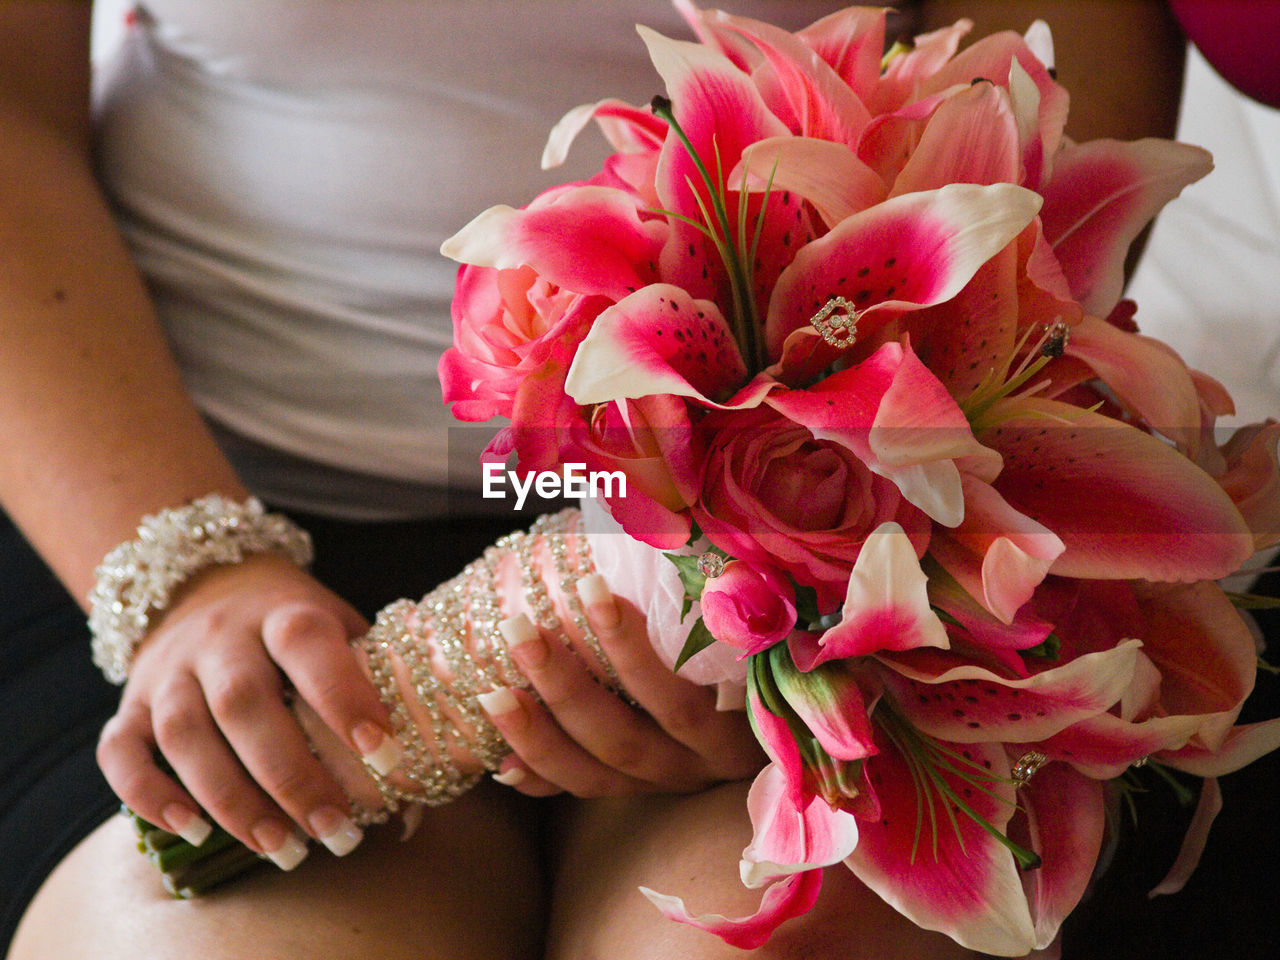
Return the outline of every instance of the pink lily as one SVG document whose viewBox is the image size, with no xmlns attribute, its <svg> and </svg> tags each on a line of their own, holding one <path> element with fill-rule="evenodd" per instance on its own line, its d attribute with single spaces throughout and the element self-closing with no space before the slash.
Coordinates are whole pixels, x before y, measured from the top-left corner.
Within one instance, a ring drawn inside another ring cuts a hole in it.
<svg viewBox="0 0 1280 960">
<path fill-rule="evenodd" d="M 1128 639 L 1109 649 L 1086 654 L 1023 678 L 1013 679 L 944 652 L 922 651 L 908 655 L 883 656 L 883 682 L 912 724 L 923 732 L 941 739 L 967 743 L 992 741 L 1028 743 L 1046 739 L 1074 724 L 1104 712 L 1120 700 L 1132 680 L 1141 643 Z"/>
<path fill-rule="evenodd" d="M 1053 943 L 1063 921 L 1083 898 L 1096 867 L 1106 828 L 1105 804 L 1102 783 L 1078 773 L 1066 764 L 1047 763 L 1019 789 L 1020 808 L 1025 816 L 1028 845 L 1040 855 L 1041 866 L 1022 875 L 1033 920 L 1037 949 L 1045 949 Z M 1010 829 L 1017 827 L 1019 818 L 1015 817 Z"/>
<path fill-rule="evenodd" d="M 939 188 L 952 183 L 994 184 L 999 183 L 1017 184 L 1021 182 L 1019 130 L 1008 92 L 988 82 L 963 87 L 942 101 L 928 122 L 911 156 L 893 183 L 891 196 Z"/>
<path fill-rule="evenodd" d="M 879 754 L 867 765 L 867 777 L 880 798 L 882 810 L 906 812 L 860 823 L 859 844 L 845 862 L 857 877 L 901 913 L 921 927 L 944 932 L 964 946 L 985 953 L 1021 957 L 1034 948 L 1038 940 L 1019 871 L 1008 849 L 971 817 L 954 813 L 947 797 L 931 792 L 919 817 L 911 816 L 920 801 L 919 789 L 937 791 L 942 786 L 922 786 L 913 773 L 911 758 L 902 749 L 885 742 Z M 1000 744 L 938 744 L 960 758 L 955 764 L 974 765 L 991 776 L 985 789 L 977 789 L 951 772 L 937 772 L 938 780 L 997 832 L 1005 830 L 1016 808 L 1007 757 Z"/>
<path fill-rule="evenodd" d="M 886 9 L 882 7 L 862 7 L 854 6 L 830 14 L 800 31 L 798 36 L 838 73 L 842 79 L 865 104 L 869 102 L 881 77 L 881 62 L 885 45 Z"/>
<path fill-rule="evenodd" d="M 1008 88 L 1013 100 L 1023 147 L 1024 175 L 1019 181 L 1030 187 L 1039 188 L 1046 173 L 1043 166 L 1056 161 L 1067 116 L 1068 98 L 1067 91 L 1053 80 L 1046 65 L 1024 37 L 1010 31 L 985 36 L 951 59 L 920 85 L 919 96 L 925 97 L 981 77 Z M 1032 109 L 1036 110 L 1034 119 L 1025 115 Z"/>
<path fill-rule="evenodd" d="M 1252 537 L 1238 510 L 1212 479 L 1189 460 L 1154 437 L 1118 420 L 1055 401 L 1027 397 L 995 403 L 987 427 L 978 433 L 979 440 L 1004 456 L 1004 467 L 993 485 L 1011 507 L 1059 536 L 1065 548 L 1053 563 L 1050 572 L 1069 577 L 1179 581 L 1219 578 L 1235 571 L 1252 553 Z"/>
<path fill-rule="evenodd" d="M 994 471 L 998 457 L 975 440 L 965 417 L 945 389 L 907 346 L 888 342 L 862 363 L 834 374 L 806 389 L 776 391 L 767 398 L 767 403 L 797 423 L 805 425 L 816 438 L 841 443 L 853 452 L 874 472 L 894 481 L 906 499 L 943 525 L 956 526 L 964 517 L 963 494 L 956 459 L 964 458 Z"/>
<path fill-rule="evenodd" d="M 1185 186 L 1201 178 L 1213 167 L 1209 153 L 1196 147 L 1162 140 L 1147 139 L 1128 143 L 1102 139 L 1063 147 L 1056 157 L 1053 175 L 1042 190 L 1046 202 L 1041 216 L 1046 236 L 1062 264 L 1074 294 L 1088 313 L 1105 318 L 1120 298 L 1123 282 L 1123 263 L 1132 241 L 1167 201 L 1178 195 Z"/>
<path fill-rule="evenodd" d="M 1277 448 L 1280 443 L 1280 423 L 1270 420 L 1264 423 L 1253 424 L 1236 431 L 1221 450 L 1226 471 L 1216 479 L 1240 511 L 1253 534 L 1255 550 L 1263 550 L 1280 542 L 1280 463 L 1277 459 Z"/>
<path fill-rule="evenodd" d="M 926 580 L 911 542 L 898 524 L 890 522 L 882 525 L 864 540 L 850 577 L 840 623 L 823 632 L 811 659 L 798 665 L 806 671 L 830 660 L 865 656 L 884 651 L 901 651 L 926 646 L 946 648 L 949 644 L 945 628 L 930 607 L 926 591 Z"/>
<path fill-rule="evenodd" d="M 636 199 L 620 190 L 595 186 L 574 186 L 548 191 L 520 211 L 500 204 L 482 213 L 442 245 L 442 254 L 463 263 L 506 270 L 528 266 L 550 282 L 571 292 L 604 295 L 616 301 L 654 279 L 652 268 L 670 229 L 664 220 L 643 219 Z"/>
<path fill-rule="evenodd" d="M 563 163 L 573 142 L 588 122 L 594 119 L 610 145 L 621 153 L 656 153 L 660 148 L 667 132 L 666 124 L 649 110 L 635 107 L 613 98 L 607 99 L 573 108 L 553 127 L 544 150 L 541 166 L 544 170 L 559 166 Z"/>
<path fill-rule="evenodd" d="M 887 114 L 897 110 L 917 96 L 922 87 L 942 69 L 955 55 L 960 42 L 972 29 L 973 21 L 962 18 L 953 25 L 914 37 L 910 49 L 895 54 L 883 71 L 867 104 L 873 115 Z M 961 82 L 967 84 L 974 74 L 969 74 Z"/>
<path fill-rule="evenodd" d="M 726 409 L 757 406 L 768 392 L 779 384 L 768 378 L 757 378 L 741 390 L 749 371 L 726 320 L 714 302 L 692 298 L 683 288 L 658 282 L 642 288 L 601 313 L 576 353 L 566 381 L 566 391 L 581 405 L 665 394 L 692 399 L 702 405 Z"/>
<path fill-rule="evenodd" d="M 973 277 L 974 273 L 1031 222 L 1041 204 L 1037 195 L 1007 183 L 988 186 L 952 184 L 940 189 L 896 197 L 845 219 L 823 237 L 804 246 L 779 277 L 770 299 L 765 332 L 770 357 L 780 357 L 784 340 L 795 330 L 811 330 L 809 321 L 834 298 L 842 297 L 852 305 L 859 340 L 869 338 L 885 323 L 908 312 L 952 298 Z"/>
<path fill-rule="evenodd" d="M 702 21 L 709 33 L 727 47 L 732 46 L 731 34 L 737 34 L 748 41 L 760 63 L 748 71 L 774 114 L 787 123 L 795 134 L 844 144 L 852 148 L 871 117 L 857 95 L 828 63 L 818 57 L 802 37 L 761 21 L 738 17 L 716 11 L 702 14 Z"/>
<path fill-rule="evenodd" d="M 931 542 L 931 555 L 967 591 L 1001 622 L 1010 624 L 1065 548 L 1061 540 L 1049 529 L 1013 509 L 991 485 L 965 473 L 961 478 L 965 507 L 965 519 L 952 530 L 938 530 Z"/>
<path fill-rule="evenodd" d="M 1122 330 L 1096 317 L 1085 316 L 1072 330 L 1066 346 L 1067 355 L 1081 360 L 1112 389 L 1120 400 L 1155 431 L 1176 441 L 1182 451 L 1194 461 L 1199 446 L 1201 420 L 1199 396 L 1190 372 L 1181 358 L 1162 342 Z"/>
<path fill-rule="evenodd" d="M 815 869 L 793 873 L 766 888 L 759 911 L 749 916 L 731 919 L 719 914 L 691 915 L 680 897 L 661 894 L 643 886 L 638 889 L 668 919 L 690 925 L 714 934 L 732 946 L 747 950 L 755 949 L 766 943 L 776 929 L 787 920 L 807 913 L 814 906 L 821 888 L 822 870 Z"/>
</svg>

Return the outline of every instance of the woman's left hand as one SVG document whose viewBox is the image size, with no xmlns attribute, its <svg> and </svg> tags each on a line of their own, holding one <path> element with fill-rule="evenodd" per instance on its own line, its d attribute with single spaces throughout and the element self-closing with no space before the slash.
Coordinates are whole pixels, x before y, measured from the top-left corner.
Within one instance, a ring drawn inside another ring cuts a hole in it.
<svg viewBox="0 0 1280 960">
<path fill-rule="evenodd" d="M 694 792 L 719 782 L 753 777 L 768 760 L 753 736 L 745 712 L 716 710 L 716 688 L 695 684 L 675 674 L 653 651 L 641 613 L 631 604 L 614 598 L 599 575 L 590 575 L 578 584 L 588 621 L 624 689 L 639 706 L 634 707 L 599 682 L 586 663 L 565 644 L 539 630 L 526 616 L 518 615 L 500 625 L 514 660 L 539 696 L 509 687 L 481 696 L 481 704 L 513 751 L 494 778 L 535 797 L 565 791 L 583 798 L 651 792 Z"/>
</svg>

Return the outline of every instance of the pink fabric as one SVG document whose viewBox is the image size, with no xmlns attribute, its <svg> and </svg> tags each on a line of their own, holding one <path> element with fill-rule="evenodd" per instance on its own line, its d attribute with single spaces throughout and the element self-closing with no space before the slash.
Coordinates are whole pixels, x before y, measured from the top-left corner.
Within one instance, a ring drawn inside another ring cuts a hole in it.
<svg viewBox="0 0 1280 960">
<path fill-rule="evenodd" d="M 1243 93 L 1269 106 L 1280 107 L 1280 4 L 1270 0 L 1169 0 L 1171 7 L 1187 36 L 1222 77 Z"/>
</svg>

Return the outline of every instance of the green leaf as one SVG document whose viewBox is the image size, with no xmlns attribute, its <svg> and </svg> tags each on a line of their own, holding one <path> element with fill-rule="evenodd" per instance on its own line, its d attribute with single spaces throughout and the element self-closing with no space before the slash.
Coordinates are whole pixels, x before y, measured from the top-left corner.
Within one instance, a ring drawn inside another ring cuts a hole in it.
<svg viewBox="0 0 1280 960">
<path fill-rule="evenodd" d="M 1275 609 L 1280 608 L 1280 597 L 1272 597 L 1248 593 L 1232 592 L 1227 592 L 1226 595 L 1237 609 L 1252 610 Z"/>
<path fill-rule="evenodd" d="M 673 669 L 676 673 L 691 658 L 715 642 L 715 638 L 706 626 L 703 620 L 700 616 L 695 622 L 682 649 L 675 662 Z"/>
<path fill-rule="evenodd" d="M 1049 661 L 1056 661 L 1060 659 L 1061 639 L 1055 634 L 1051 632 L 1041 643 L 1033 647 L 1022 650 L 1021 654 L 1025 657 Z"/>
<path fill-rule="evenodd" d="M 676 568 L 688 599 L 693 600 L 700 599 L 706 582 L 706 578 L 699 568 L 699 558 L 695 556 L 684 555 L 669 553 L 663 553 Z"/>
<path fill-rule="evenodd" d="M 816 589 L 807 585 L 798 584 L 793 580 L 795 591 L 795 602 L 798 623 L 813 625 L 821 622 L 822 616 L 818 606 Z"/>
</svg>

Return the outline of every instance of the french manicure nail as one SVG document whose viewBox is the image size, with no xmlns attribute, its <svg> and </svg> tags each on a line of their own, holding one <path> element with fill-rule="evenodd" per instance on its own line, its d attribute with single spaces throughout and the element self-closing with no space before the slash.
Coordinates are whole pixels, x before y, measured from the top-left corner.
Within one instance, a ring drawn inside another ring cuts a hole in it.
<svg viewBox="0 0 1280 960">
<path fill-rule="evenodd" d="M 510 787 L 514 787 L 526 779 L 527 773 L 523 767 L 517 766 L 513 766 L 508 769 L 500 773 L 494 773 L 491 778 L 497 782 Z"/>
<path fill-rule="evenodd" d="M 519 701 L 511 689 L 507 687 L 498 687 L 493 690 L 478 694 L 477 699 L 480 705 L 491 718 L 510 714 L 520 709 Z"/>
<path fill-rule="evenodd" d="M 536 669 L 546 662 L 549 655 L 549 651 L 538 629 L 524 613 L 505 619 L 498 624 L 498 628 L 509 650 L 523 667 Z"/>
<path fill-rule="evenodd" d="M 212 833 L 212 824 L 180 804 L 172 804 L 165 807 L 162 813 L 163 819 L 170 831 L 195 847 L 201 846 Z"/>
<path fill-rule="evenodd" d="M 308 823 L 316 836 L 325 847 L 336 856 L 345 856 L 356 848 L 363 838 L 363 831 L 358 827 L 340 810 L 334 807 L 325 807 L 313 812 L 308 819 Z"/>
<path fill-rule="evenodd" d="M 263 851 L 263 855 L 269 859 L 283 871 L 290 871 L 297 867 L 306 857 L 308 853 L 306 845 L 294 834 L 273 821 L 263 821 L 253 827 L 250 832 Z"/>
<path fill-rule="evenodd" d="M 399 765 L 404 753 L 404 748 L 396 739 L 388 735 L 374 724 L 367 722 L 362 722 L 353 729 L 352 736 L 353 741 L 361 752 L 362 760 L 379 774 L 385 776 L 389 774 Z"/>
<path fill-rule="evenodd" d="M 594 613 L 596 619 L 601 627 L 610 628 L 617 626 L 620 621 L 620 617 L 614 597 L 603 576 L 594 572 L 579 579 L 576 586 L 579 597 L 586 609 Z"/>
</svg>

